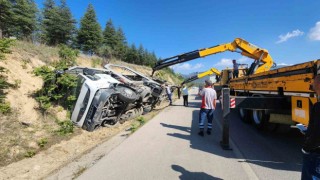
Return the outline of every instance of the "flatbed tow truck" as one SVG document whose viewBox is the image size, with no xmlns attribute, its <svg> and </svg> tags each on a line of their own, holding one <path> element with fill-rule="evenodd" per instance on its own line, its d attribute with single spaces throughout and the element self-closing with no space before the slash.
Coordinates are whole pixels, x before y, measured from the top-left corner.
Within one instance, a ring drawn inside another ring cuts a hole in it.
<svg viewBox="0 0 320 180">
<path fill-rule="evenodd" d="M 245 122 L 253 122 L 258 129 L 262 129 L 270 123 L 295 125 L 296 124 L 302 124 L 307 126 L 309 121 L 309 115 L 313 105 L 318 100 L 312 86 L 314 77 L 320 73 L 320 59 L 277 69 L 270 70 L 275 64 L 267 50 L 258 47 L 240 38 L 236 38 L 233 42 L 219 45 L 204 49 L 197 50 L 175 56 L 158 61 L 153 69 L 154 71 L 176 64 L 226 51 L 238 52 L 254 60 L 244 76 L 237 78 L 231 79 L 230 73 L 223 73 L 222 77 L 228 75 L 228 83 L 223 87 L 229 87 L 231 98 L 235 98 L 241 119 Z"/>
</svg>

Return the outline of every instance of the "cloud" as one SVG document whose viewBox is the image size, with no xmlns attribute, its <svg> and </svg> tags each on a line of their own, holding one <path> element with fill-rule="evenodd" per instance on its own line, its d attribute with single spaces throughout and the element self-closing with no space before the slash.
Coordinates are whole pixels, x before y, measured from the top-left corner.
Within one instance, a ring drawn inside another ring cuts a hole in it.
<svg viewBox="0 0 320 180">
<path fill-rule="evenodd" d="M 233 65 L 232 60 L 234 59 L 222 58 L 218 63 L 214 64 L 214 67 L 221 69 L 229 68 L 233 68 Z M 238 59 L 236 59 L 238 64 L 248 64 L 248 67 L 251 63 L 251 59 L 250 59 L 246 57 L 242 57 Z"/>
<path fill-rule="evenodd" d="M 311 28 L 308 35 L 309 39 L 312 40 L 317 41 L 315 40 L 320 40 L 320 21 L 318 21 L 315 26 L 316 27 Z"/>
<path fill-rule="evenodd" d="M 291 66 L 293 64 L 281 63 L 277 63 L 277 65 L 282 66 Z"/>
<path fill-rule="evenodd" d="M 192 68 L 194 69 L 198 69 L 204 66 L 202 65 L 204 64 L 198 63 Z"/>
<path fill-rule="evenodd" d="M 250 59 L 247 57 L 242 56 L 242 57 L 237 60 L 238 63 L 243 64 L 248 64 L 252 62 L 249 62 L 254 60 L 252 59 Z"/>
<path fill-rule="evenodd" d="M 226 67 L 224 66 L 232 67 L 233 63 L 232 65 L 232 59 L 222 58 L 219 62 L 214 65 L 217 66 L 221 66 Z"/>
<path fill-rule="evenodd" d="M 301 36 L 305 33 L 301 31 L 297 29 L 298 30 L 295 30 L 291 32 L 289 32 L 285 35 L 281 35 L 280 34 L 279 39 L 276 43 L 281 43 L 286 41 L 294 37 Z"/>
<path fill-rule="evenodd" d="M 178 64 L 171 66 L 171 69 L 176 70 L 193 70 L 198 69 L 204 66 L 203 64 L 199 63 L 195 64 L 197 65 L 192 66 L 191 64 L 187 63 L 181 63 L 183 64 Z"/>
</svg>

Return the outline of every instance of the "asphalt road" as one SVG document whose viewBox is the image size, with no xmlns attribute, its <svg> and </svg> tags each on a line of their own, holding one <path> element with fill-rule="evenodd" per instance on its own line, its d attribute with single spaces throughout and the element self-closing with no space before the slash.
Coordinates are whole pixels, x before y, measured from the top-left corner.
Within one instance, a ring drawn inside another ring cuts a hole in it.
<svg viewBox="0 0 320 180">
<path fill-rule="evenodd" d="M 189 107 L 181 106 L 182 100 L 176 101 L 173 106 L 167 108 L 132 135 L 93 166 L 84 172 L 78 179 L 192 179 L 274 179 L 289 180 L 300 179 L 301 162 L 302 158 L 300 149 L 303 138 L 296 130 L 291 130 L 281 126 L 277 131 L 257 131 L 252 125 L 242 123 L 239 118 L 236 112 L 232 112 L 228 118 L 230 119 L 230 143 L 233 150 L 229 151 L 222 150 L 219 144 L 222 135 L 221 126 L 221 109 L 216 109 L 213 133 L 209 136 L 201 137 L 197 135 L 198 131 L 198 119 L 200 100 L 194 95 L 190 95 L 190 100 Z"/>
</svg>

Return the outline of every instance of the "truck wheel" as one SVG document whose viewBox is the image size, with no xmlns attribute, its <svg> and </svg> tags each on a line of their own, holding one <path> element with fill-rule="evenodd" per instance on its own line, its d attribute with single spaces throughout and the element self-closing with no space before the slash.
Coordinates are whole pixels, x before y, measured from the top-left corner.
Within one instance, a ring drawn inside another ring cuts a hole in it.
<svg viewBox="0 0 320 180">
<path fill-rule="evenodd" d="M 268 123 L 270 116 L 271 115 L 267 114 L 265 110 L 253 110 L 252 114 L 252 118 L 255 126 L 257 129 L 264 129 L 264 128 Z"/>
<path fill-rule="evenodd" d="M 104 120 L 101 124 L 102 127 L 109 127 L 107 128 L 113 127 L 119 124 L 117 123 L 120 121 L 114 120 Z"/>
<path fill-rule="evenodd" d="M 91 132 L 99 128 L 101 126 L 99 124 L 88 126 L 88 125 L 84 123 L 82 127 L 82 129 L 83 129 L 87 131 Z"/>
<path fill-rule="evenodd" d="M 240 116 L 241 120 L 245 123 L 251 123 L 252 121 L 252 111 L 250 110 L 240 108 L 239 111 Z"/>
<path fill-rule="evenodd" d="M 137 100 L 138 98 L 138 97 L 135 91 L 132 89 L 126 86 L 120 85 L 119 84 L 116 88 L 116 89 L 119 93 L 118 98 L 119 96 L 119 99 L 125 102 L 131 103 Z"/>
</svg>

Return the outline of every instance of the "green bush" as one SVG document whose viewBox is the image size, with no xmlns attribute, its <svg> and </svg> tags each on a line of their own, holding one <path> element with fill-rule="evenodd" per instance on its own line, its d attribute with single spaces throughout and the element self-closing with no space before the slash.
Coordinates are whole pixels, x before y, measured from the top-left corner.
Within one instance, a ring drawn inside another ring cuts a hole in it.
<svg viewBox="0 0 320 180">
<path fill-rule="evenodd" d="M 4 68 L 2 67 L 0 67 L 0 113 L 3 114 L 9 114 L 11 111 L 10 104 L 6 102 L 5 103 L 5 98 L 6 92 L 5 94 L 4 90 L 10 88 L 8 87 L 12 87 L 12 84 L 8 83 L 7 80 L 7 76 L 3 75 L 8 71 Z"/>
<path fill-rule="evenodd" d="M 69 120 L 65 120 L 67 121 L 59 121 L 58 124 L 60 127 L 57 131 L 56 129 L 56 133 L 59 135 L 63 135 L 62 136 L 64 135 L 71 134 L 73 133 L 73 127 L 74 129 L 73 123 Z"/>
<path fill-rule="evenodd" d="M 38 146 L 42 148 L 48 143 L 48 139 L 47 138 L 43 138 L 41 139 L 37 142 Z"/>
<path fill-rule="evenodd" d="M 145 124 L 145 122 L 146 122 L 144 117 L 142 116 L 141 116 L 137 118 L 137 120 L 140 124 L 141 125 Z"/>
<path fill-rule="evenodd" d="M 28 150 L 25 154 L 24 156 L 28 158 L 34 157 L 33 156 L 37 153 L 33 150 Z"/>
<path fill-rule="evenodd" d="M 0 39 L 0 60 L 4 60 L 5 58 L 5 54 L 7 54 L 11 53 L 10 47 L 12 46 L 10 45 L 13 45 L 14 40 L 5 38 L 4 39 Z"/>
<path fill-rule="evenodd" d="M 34 73 L 36 76 L 40 76 L 44 80 L 44 84 L 42 88 L 36 94 L 36 98 L 40 104 L 40 108 L 45 111 L 50 108 L 52 104 L 56 104 L 61 105 L 66 109 L 71 108 L 77 98 L 72 95 L 74 89 L 76 86 L 77 79 L 74 75 L 66 74 L 57 74 L 55 70 L 63 70 L 71 66 L 75 65 L 75 60 L 79 54 L 79 50 L 74 50 L 70 48 L 65 45 L 61 45 L 59 52 L 60 60 L 52 65 L 54 67 L 44 66 L 37 68 L 35 68 Z"/>
<path fill-rule="evenodd" d="M 74 66 L 76 63 L 76 59 L 79 55 L 79 50 L 76 50 L 72 49 L 65 45 L 60 45 L 59 48 L 59 54 L 60 60 L 55 66 L 55 68 L 60 69 L 58 68 L 62 69 L 69 68 L 67 67 Z"/>
<path fill-rule="evenodd" d="M 12 112 L 11 111 L 10 103 L 6 102 L 2 102 L 2 104 L 0 101 L 0 113 L 4 114 L 8 114 Z"/>
</svg>

